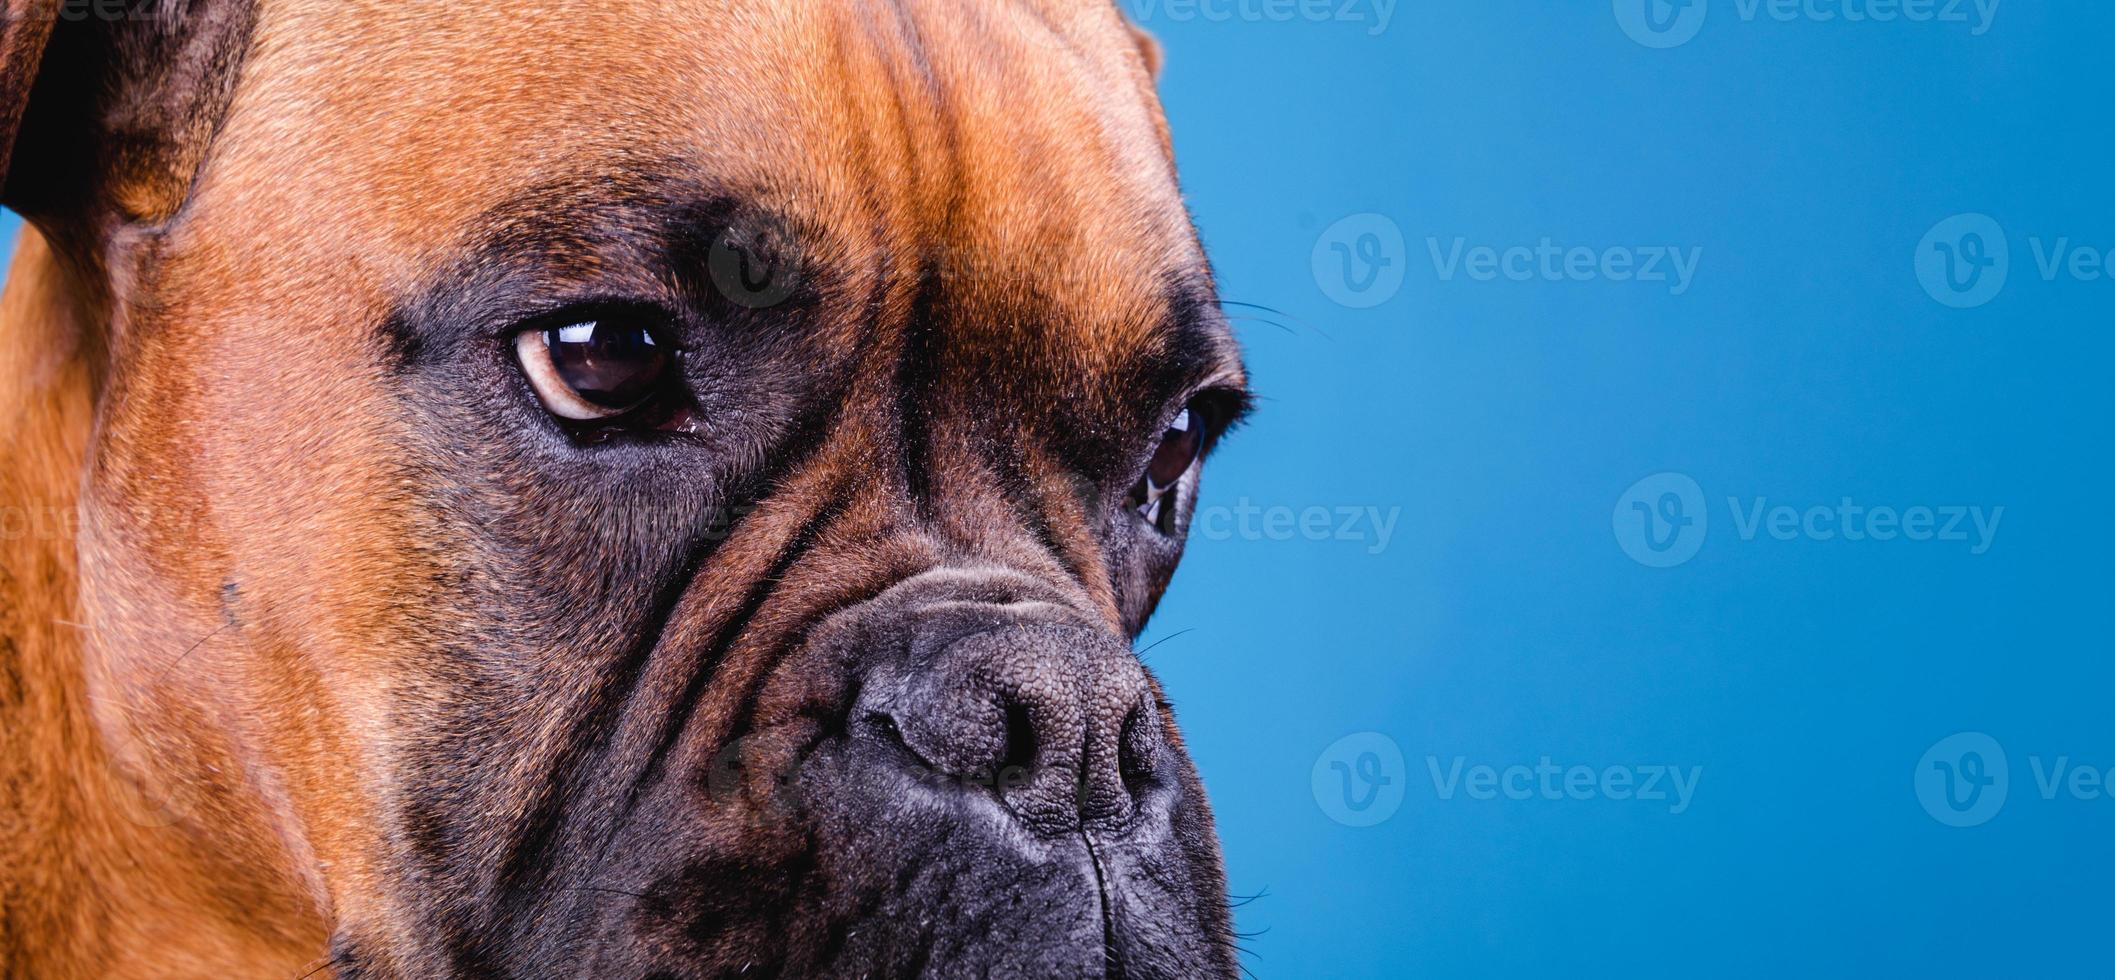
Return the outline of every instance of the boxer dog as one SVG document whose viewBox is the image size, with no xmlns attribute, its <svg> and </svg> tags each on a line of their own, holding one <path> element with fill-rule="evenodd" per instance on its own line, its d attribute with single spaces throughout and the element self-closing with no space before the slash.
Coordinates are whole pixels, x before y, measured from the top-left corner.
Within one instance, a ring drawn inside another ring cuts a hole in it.
<svg viewBox="0 0 2115 980">
<path fill-rule="evenodd" d="M 0 972 L 10 977 L 1222 977 L 1237 970 L 1213 822 L 1166 700 L 1131 648 L 1181 555 L 1203 457 L 1245 406 L 1243 373 L 1178 186 L 1153 82 L 1157 53 L 1109 0 L 585 0 L 482 4 L 390 0 L 13 0 L 0 29 L 4 202 L 28 218 L 0 307 Z"/>
</svg>

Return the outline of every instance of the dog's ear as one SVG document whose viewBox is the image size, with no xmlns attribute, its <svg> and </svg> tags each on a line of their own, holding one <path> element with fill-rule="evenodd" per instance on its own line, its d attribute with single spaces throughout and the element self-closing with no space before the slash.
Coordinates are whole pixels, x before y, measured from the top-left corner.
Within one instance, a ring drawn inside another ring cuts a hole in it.
<svg viewBox="0 0 2115 980">
<path fill-rule="evenodd" d="M 6 0 L 11 18 L 6 37 L 6 111 L 15 121 L 2 202 L 32 218 L 95 214 L 124 223 L 154 223 L 170 217 L 184 201 L 232 97 L 256 17 L 252 0 Z M 33 73 L 33 84 L 17 77 Z"/>
<path fill-rule="evenodd" d="M 1132 21 L 1129 26 L 1149 74 L 1157 81 L 1160 75 L 1164 60 L 1162 45 L 1154 35 Z"/>
</svg>

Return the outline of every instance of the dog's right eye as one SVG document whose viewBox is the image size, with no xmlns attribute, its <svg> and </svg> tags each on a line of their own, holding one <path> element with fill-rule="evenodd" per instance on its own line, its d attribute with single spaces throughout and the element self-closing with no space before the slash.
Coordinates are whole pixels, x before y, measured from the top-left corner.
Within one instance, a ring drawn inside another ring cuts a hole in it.
<svg viewBox="0 0 2115 980">
<path fill-rule="evenodd" d="M 524 373 L 545 409 L 562 418 L 575 421 L 605 420 L 625 414 L 652 400 L 664 387 L 675 360 L 671 349 L 646 325 L 631 317 L 614 316 L 520 331 L 515 340 L 516 353 Z"/>
<path fill-rule="evenodd" d="M 1148 524 L 1166 533 L 1172 531 L 1175 510 L 1168 499 L 1202 454 L 1205 432 L 1200 408 L 1194 404 L 1183 408 L 1170 422 L 1130 497 L 1131 505 Z"/>
</svg>

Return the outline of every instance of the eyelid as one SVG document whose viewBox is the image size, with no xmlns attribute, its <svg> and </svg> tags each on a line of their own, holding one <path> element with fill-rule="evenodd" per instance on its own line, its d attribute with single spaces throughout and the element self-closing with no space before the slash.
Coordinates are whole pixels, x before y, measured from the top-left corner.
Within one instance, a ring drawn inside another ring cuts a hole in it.
<svg viewBox="0 0 2115 980">
<path fill-rule="evenodd" d="M 1177 411 L 1178 417 L 1183 409 L 1189 409 L 1204 428 L 1205 449 L 1207 453 L 1215 442 L 1243 423 L 1251 412 L 1254 398 L 1246 388 L 1227 384 L 1204 387 L 1193 392 Z"/>
<path fill-rule="evenodd" d="M 561 301 L 546 305 L 541 304 L 515 317 L 499 336 L 510 338 L 522 332 L 562 329 L 614 322 L 634 322 L 646 326 L 654 341 L 671 351 L 688 352 L 691 348 L 684 342 L 686 318 L 658 300 L 595 297 Z"/>
</svg>

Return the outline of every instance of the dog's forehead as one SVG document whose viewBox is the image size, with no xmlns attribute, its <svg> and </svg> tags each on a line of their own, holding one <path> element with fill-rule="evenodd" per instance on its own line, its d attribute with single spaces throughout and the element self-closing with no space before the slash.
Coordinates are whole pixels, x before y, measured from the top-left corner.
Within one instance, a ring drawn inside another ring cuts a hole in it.
<svg viewBox="0 0 2115 980">
<path fill-rule="evenodd" d="M 1204 262 L 1176 189 L 1166 136 L 1135 41 L 1116 6 L 1103 0 L 828 0 L 763 4 L 723 0 L 485 5 L 287 0 L 263 4 L 242 81 L 187 219 L 231 267 L 214 279 L 247 284 L 254 303 L 286 289 L 342 289 L 416 281 L 488 233 L 492 215 L 531 190 L 578 177 L 620 173 L 646 159 L 696 185 L 737 188 L 805 227 L 830 229 L 837 251 L 858 256 L 912 252 L 949 274 L 960 295 L 1033 293 L 1046 328 L 1063 329 L 1080 352 L 1135 348 L 1167 314 L 1171 277 L 1203 282 Z"/>
</svg>

